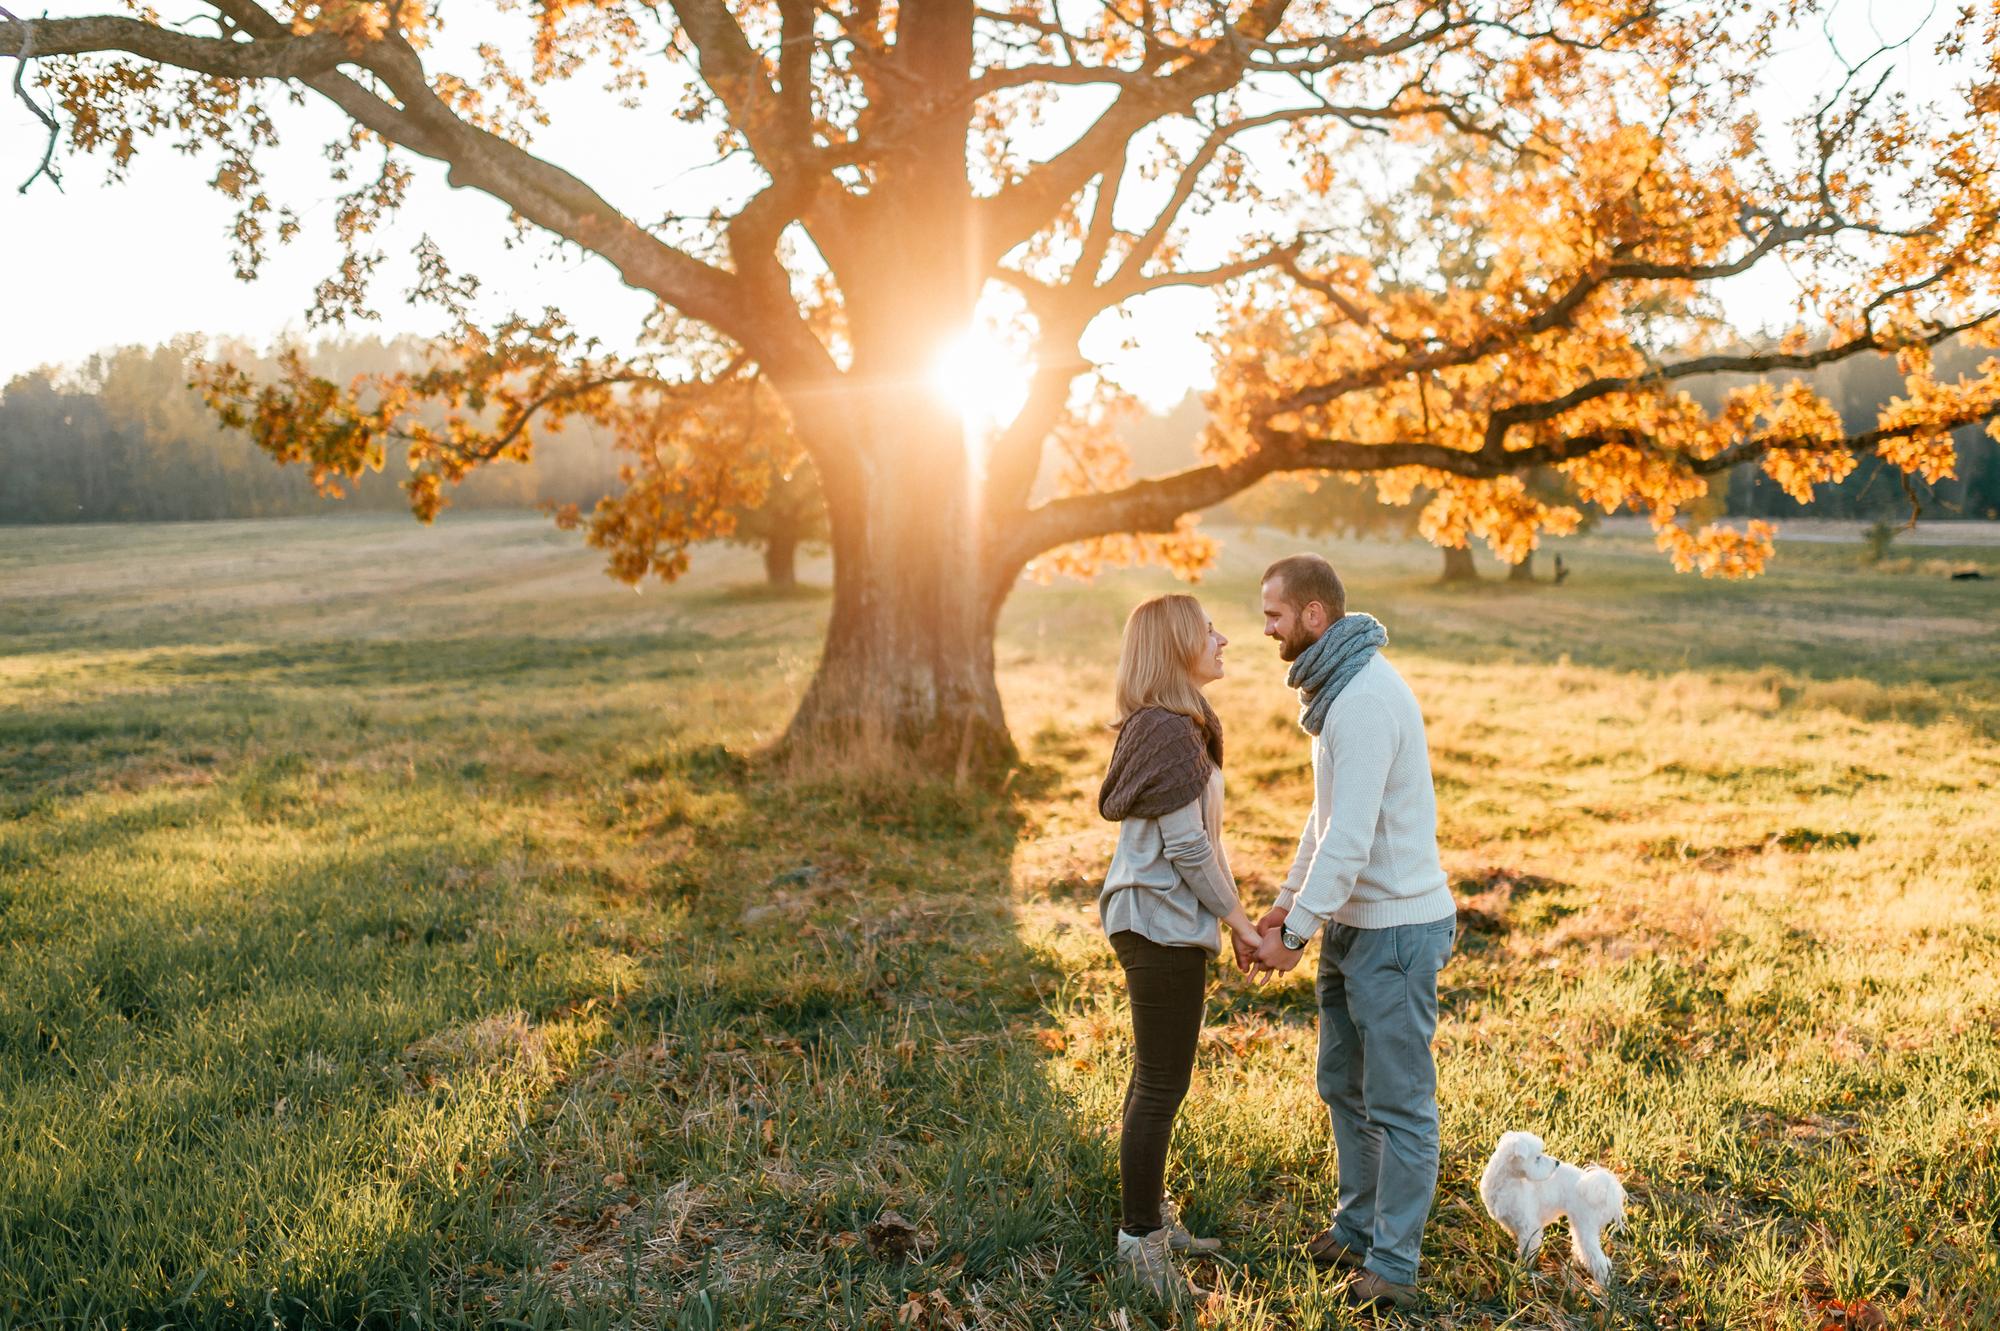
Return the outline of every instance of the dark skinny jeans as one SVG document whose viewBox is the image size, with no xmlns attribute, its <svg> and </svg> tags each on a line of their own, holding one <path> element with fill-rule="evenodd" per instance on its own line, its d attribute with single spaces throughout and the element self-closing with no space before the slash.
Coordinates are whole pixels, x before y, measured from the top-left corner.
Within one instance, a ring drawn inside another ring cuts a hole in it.
<svg viewBox="0 0 2000 1331">
<path fill-rule="evenodd" d="M 1188 1091 L 1203 1017 L 1209 954 L 1201 947 L 1160 945 L 1132 931 L 1120 931 L 1110 939 L 1125 974 L 1133 1021 L 1134 1063 L 1124 1103 L 1120 1144 L 1120 1169 L 1123 1231 L 1142 1236 L 1160 1228 L 1166 1156 L 1177 1112 Z"/>
</svg>

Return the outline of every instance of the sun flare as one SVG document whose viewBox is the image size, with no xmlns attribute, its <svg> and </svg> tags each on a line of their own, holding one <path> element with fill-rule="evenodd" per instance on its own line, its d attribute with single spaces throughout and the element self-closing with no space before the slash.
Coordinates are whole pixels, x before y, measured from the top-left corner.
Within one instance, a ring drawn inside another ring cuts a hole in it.
<svg viewBox="0 0 2000 1331">
<path fill-rule="evenodd" d="M 1033 367 L 1017 348 L 988 328 L 976 327 L 963 331 L 942 345 L 933 359 L 928 377 L 933 391 L 960 411 L 969 440 L 982 441 L 1010 423 L 1025 404 Z"/>
</svg>

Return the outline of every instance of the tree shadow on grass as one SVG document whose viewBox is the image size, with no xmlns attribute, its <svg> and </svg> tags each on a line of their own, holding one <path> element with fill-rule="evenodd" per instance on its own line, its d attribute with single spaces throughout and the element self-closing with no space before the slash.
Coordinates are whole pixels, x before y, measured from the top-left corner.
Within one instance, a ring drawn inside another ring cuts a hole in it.
<svg viewBox="0 0 2000 1331">
<path fill-rule="evenodd" d="M 559 680 L 567 684 L 615 673 L 619 679 L 684 676 L 695 673 L 685 656 L 718 645 L 711 635 L 687 628 L 668 631 L 585 638 L 476 634 L 371 640 L 354 638 L 209 649 L 180 649 L 152 654 L 142 667 L 145 674 L 198 683 L 219 678 L 243 686 L 274 684 L 304 687 L 334 687 L 393 684 L 400 688 L 441 684 L 462 686 L 468 681 L 530 686 Z"/>
<path fill-rule="evenodd" d="M 27 1324 L 241 1326 L 391 1324 L 440 1307 L 438 1260 L 464 1238 L 474 1194 L 518 1130 L 519 1113 L 573 1062 L 590 1030 L 575 1004 L 616 981 L 618 933 L 523 900 L 506 868 L 507 845 L 448 828 L 448 848 L 419 836 L 363 848 L 324 842 L 274 856 L 217 845 L 211 866 L 189 864 L 199 824 L 183 821 L 135 852 L 128 829 L 110 830 L 90 850 L 53 858 L 12 882 L 4 931 L 34 944 L 0 949 L 0 1185 L 7 1199 L 7 1242 L 0 1263 L 0 1322 Z"/>
<path fill-rule="evenodd" d="M 707 590 L 690 590 L 681 594 L 684 604 L 691 608 L 706 608 L 761 604 L 793 604 L 806 605 L 830 602 L 833 588 L 822 584 L 797 583 L 786 588 L 765 583 L 745 583 Z"/>
<path fill-rule="evenodd" d="M 1013 928 L 1010 876 L 1024 790 L 1031 797 L 1050 776 L 1030 769 L 1005 797 L 888 771 L 786 778 L 711 747 L 687 746 L 636 767 L 663 800 L 713 810 L 679 856 L 664 856 L 657 890 L 687 911 L 647 988 L 620 1016 L 618 1035 L 550 1111 L 558 1121 L 594 1124 L 593 1157 L 564 1172 L 586 1186 L 546 1186 L 518 1203 L 540 1265 L 501 1299 L 558 1298 L 575 1317 L 637 1308 L 643 1316 L 688 1325 L 941 1325 L 980 1306 L 1063 1314 L 1089 1305 L 1101 1276 L 1096 1258 L 1114 1190 L 1106 1142 L 1081 1130 L 1067 1101 L 1048 1084 L 1035 1031 L 1045 1025 L 1053 972 Z M 643 799 L 626 816 L 645 822 Z"/>
<path fill-rule="evenodd" d="M 1023 780 L 1005 797 L 895 775 L 791 779 L 711 744 L 659 745 L 656 731 L 614 770 L 616 796 L 572 799 L 573 837 L 549 838 L 547 790 L 506 787 L 470 807 L 440 769 L 399 784 L 350 775 L 332 809 L 265 808 L 252 769 L 136 807 L 112 798 L 7 831 L 5 930 L 38 946 L 11 950 L 0 1016 L 0 1178 L 10 1199 L 0 1306 L 12 1320 L 230 1326 L 562 1324 L 889 1325 L 913 1299 L 924 1317 L 980 1299 L 1066 1317 L 1092 1304 L 1115 1183 L 1108 1143 L 1082 1131 L 1046 1078 L 1037 1040 L 1053 975 L 1012 927 L 1009 879 Z"/>
<path fill-rule="evenodd" d="M 437 748 L 439 736 L 417 733 L 402 718 L 377 719 L 381 707 L 417 696 L 458 702 L 504 698 L 506 723 L 519 735 L 562 737 L 575 726 L 575 689 L 653 684 L 694 678 L 715 642 L 706 633 L 677 631 L 569 641 L 534 637 L 322 641 L 211 649 L 164 649 L 118 667 L 120 678 L 91 678 L 84 696 L 0 711 L 0 821 L 104 791 L 135 793 L 158 787 L 201 787 L 240 773 L 245 762 L 260 758 L 294 765 L 350 759 L 357 750 L 398 742 Z M 655 736 L 675 726 L 655 718 L 646 724 Z"/>
</svg>

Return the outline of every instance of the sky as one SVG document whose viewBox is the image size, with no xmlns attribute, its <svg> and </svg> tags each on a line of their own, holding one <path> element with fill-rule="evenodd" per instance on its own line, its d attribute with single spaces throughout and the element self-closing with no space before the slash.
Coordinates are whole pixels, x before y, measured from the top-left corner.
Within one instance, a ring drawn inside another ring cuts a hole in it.
<svg viewBox="0 0 2000 1331">
<path fill-rule="evenodd" d="M 47 136 L 25 107 L 0 96 L 0 239 L 8 256 L 0 291 L 0 384 L 40 364 L 73 364 L 110 345 L 158 343 L 182 332 L 234 337 L 260 344 L 306 332 L 302 315 L 335 262 L 332 217 L 341 188 L 329 179 L 319 148 L 338 134 L 345 120 L 321 104 L 283 109 L 281 150 L 264 155 L 272 197 L 299 212 L 304 232 L 296 243 L 275 249 L 256 283 L 239 282 L 229 261 L 230 202 L 208 186 L 214 161 L 181 156 L 159 140 L 142 149 L 124 183 L 106 184 L 103 160 L 58 153 L 62 190 L 43 178 L 23 196 L 14 191 L 39 161 Z M 621 285 L 603 262 L 531 244 L 509 248 L 505 209 L 481 194 L 446 187 L 440 166 L 414 159 L 418 179 L 403 214 L 381 239 L 388 257 L 374 291 L 381 321 L 352 329 L 388 335 L 434 331 L 437 312 L 404 304 L 413 269 L 408 252 L 425 233 L 437 237 L 456 268 L 480 273 L 495 311 L 560 306 L 588 331 L 619 337 L 638 326 L 652 300 Z M 711 166 L 708 133 L 659 113 L 669 98 L 656 88 L 646 112 L 623 112 L 587 81 L 546 94 L 554 116 L 534 150 L 579 175 L 631 215 L 644 219 L 699 208 L 751 183 L 740 170 Z M 1214 305 L 1206 291 L 1160 292 L 1093 326 L 1084 350 L 1157 410 L 1210 381 L 1210 360 L 1200 335 L 1214 325 Z M 1830 38 L 1848 53 L 1950 17 L 1928 0 L 1844 0 L 1835 11 Z M 1828 39 L 1815 32 L 1795 36 L 1776 70 L 1769 122 L 1780 122 L 1835 66 Z M 1792 291 L 1781 270 L 1765 269 L 1723 289 L 1731 317 L 1745 327 L 1772 327 L 1784 317 Z M 443 11 L 459 41 L 505 31 L 485 5 L 445 0 Z M 1895 84 L 1921 92 L 1935 71 L 1927 41 L 1907 51 Z M 110 0 L 40 0 L 32 12 L 61 17 L 114 10 Z M 1052 125 L 1050 151 L 1082 126 L 1088 99 L 1078 99 L 1070 127 Z M 12 77 L 11 60 L 0 59 L 0 94 Z M 168 18 L 201 6 L 160 4 Z"/>
</svg>

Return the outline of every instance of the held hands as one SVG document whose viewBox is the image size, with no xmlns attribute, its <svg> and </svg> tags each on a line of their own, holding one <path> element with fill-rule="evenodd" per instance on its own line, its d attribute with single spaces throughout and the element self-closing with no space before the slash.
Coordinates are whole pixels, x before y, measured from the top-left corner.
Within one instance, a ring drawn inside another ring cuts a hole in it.
<svg viewBox="0 0 2000 1331">
<path fill-rule="evenodd" d="M 1303 955 L 1303 950 L 1294 951 L 1283 947 L 1280 927 L 1287 916 L 1286 910 L 1274 907 L 1252 926 L 1247 916 L 1239 911 L 1237 918 L 1228 921 L 1236 964 L 1240 972 L 1257 984 L 1275 974 L 1287 973 L 1296 967 Z"/>
<path fill-rule="evenodd" d="M 1262 969 L 1258 962 L 1258 953 L 1263 941 L 1262 934 L 1239 907 L 1234 916 L 1224 922 L 1230 933 L 1235 963 L 1240 972 L 1257 982 L 1263 978 Z"/>
</svg>

